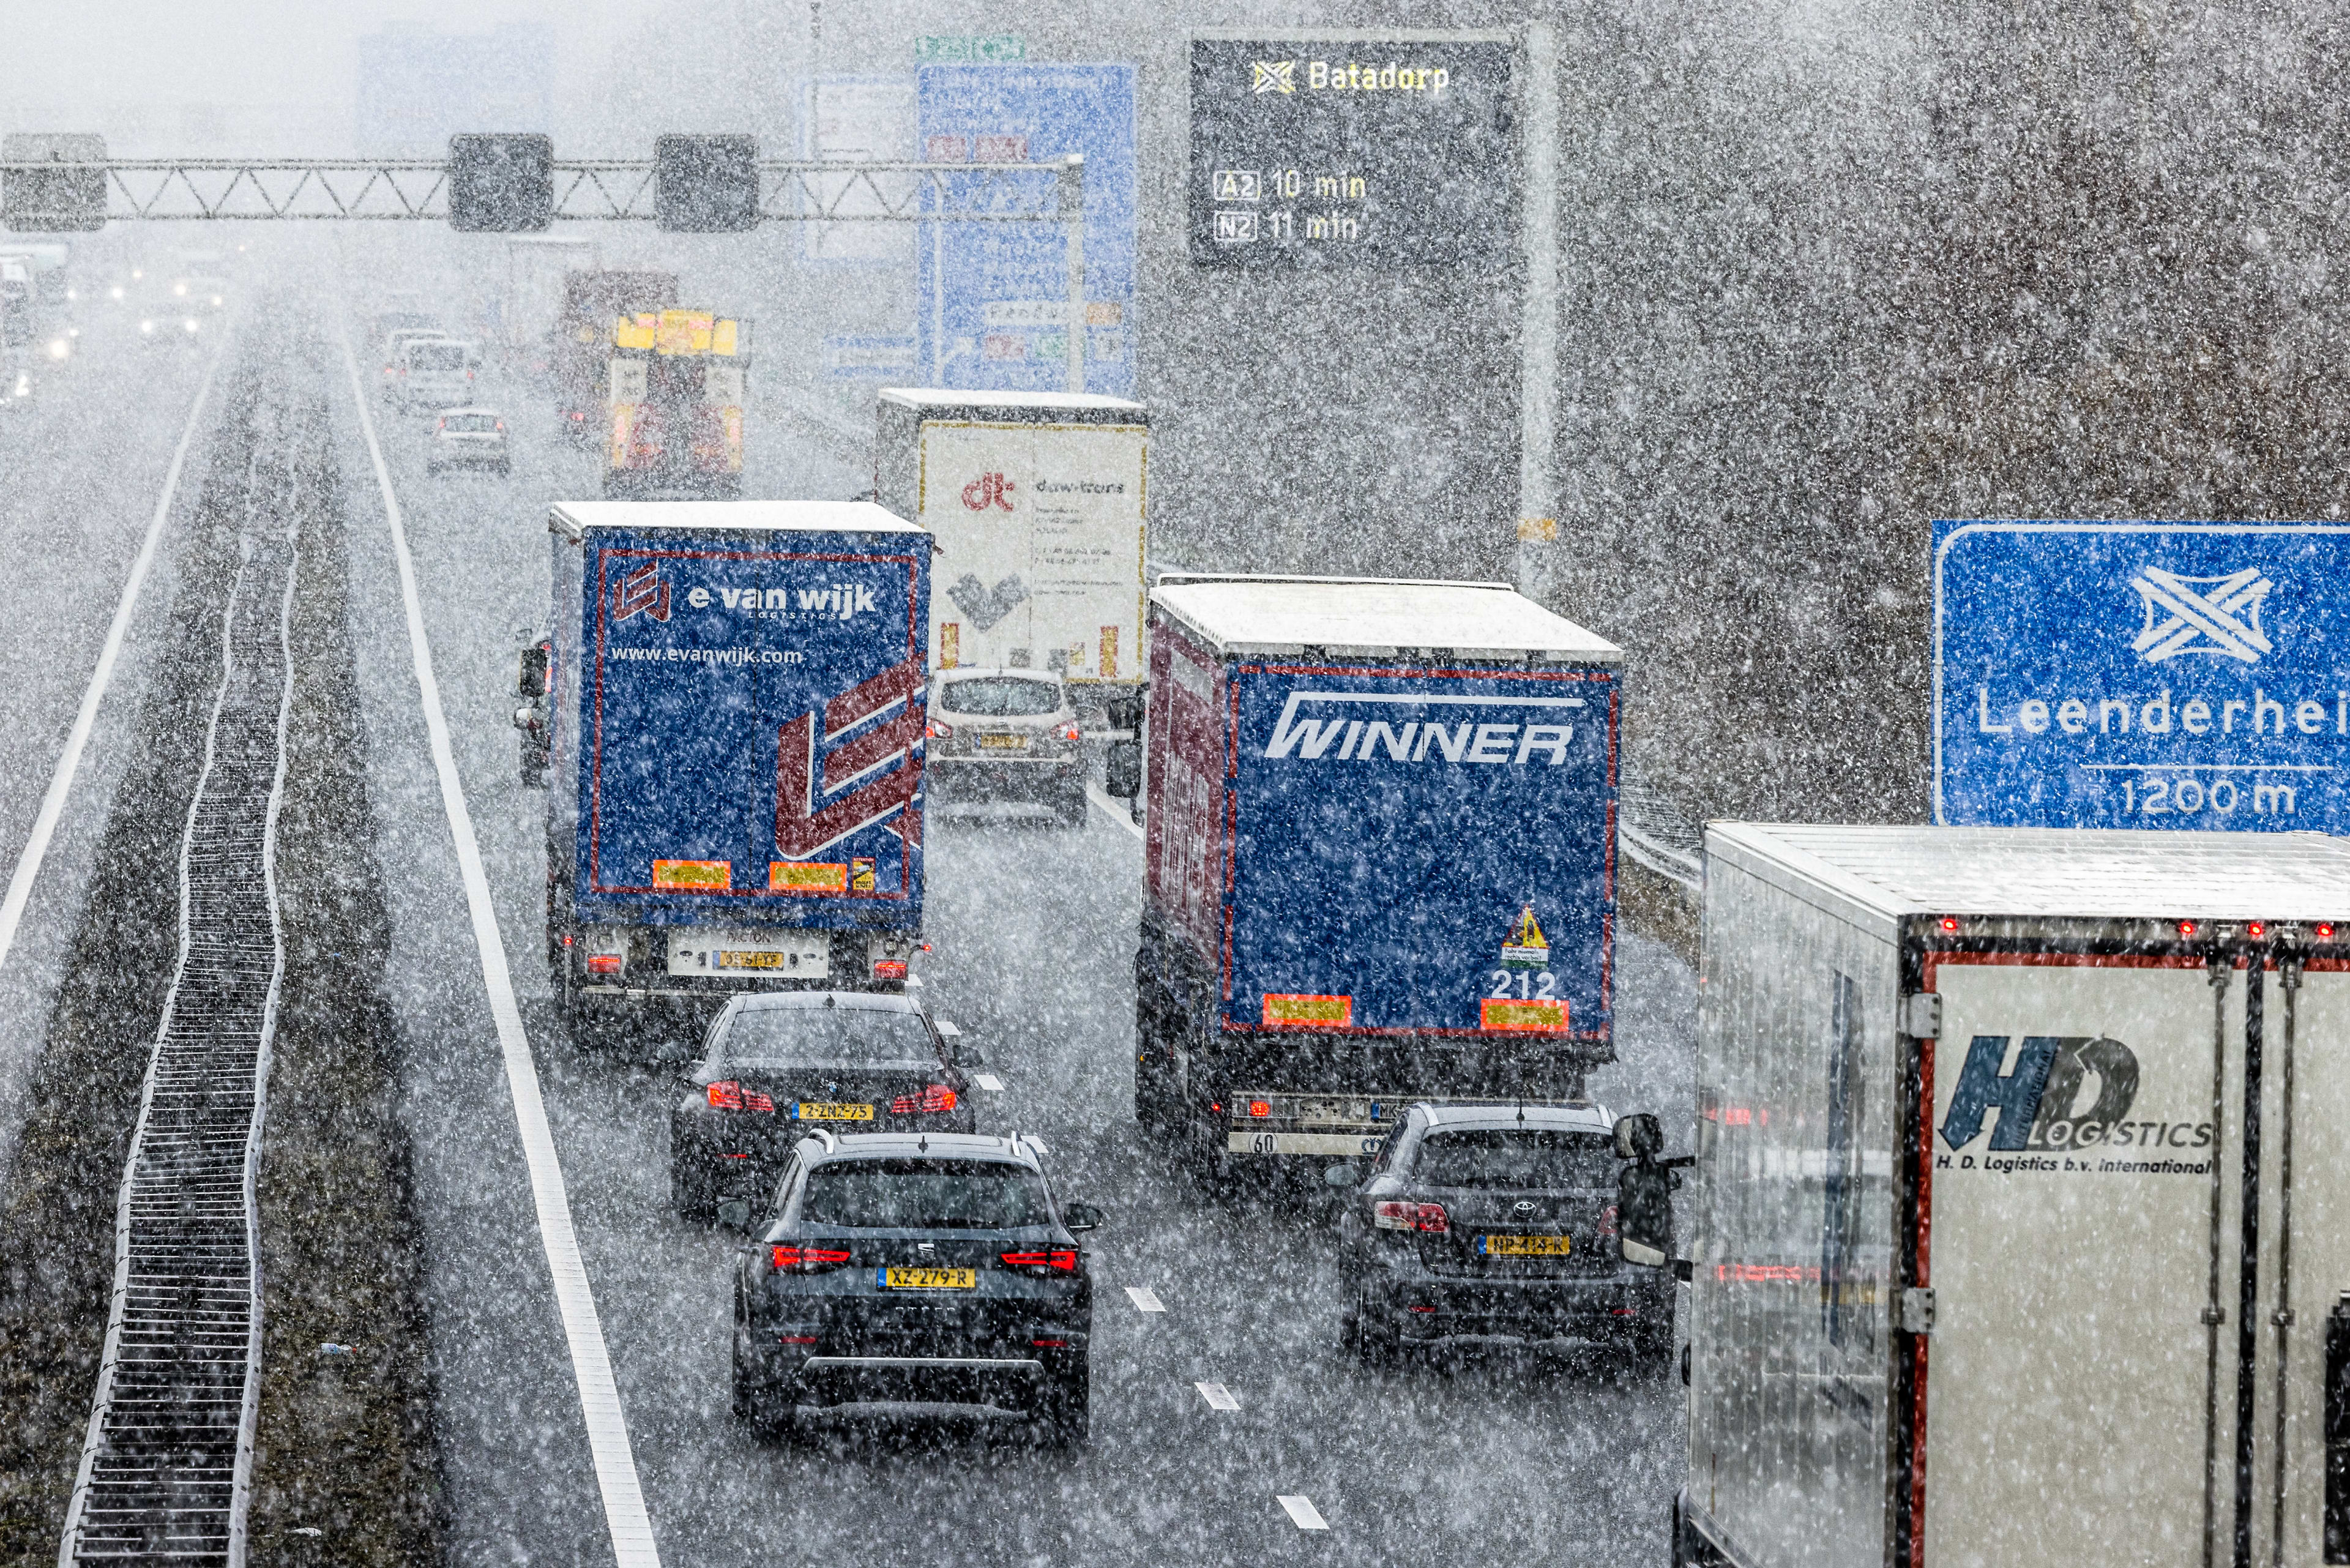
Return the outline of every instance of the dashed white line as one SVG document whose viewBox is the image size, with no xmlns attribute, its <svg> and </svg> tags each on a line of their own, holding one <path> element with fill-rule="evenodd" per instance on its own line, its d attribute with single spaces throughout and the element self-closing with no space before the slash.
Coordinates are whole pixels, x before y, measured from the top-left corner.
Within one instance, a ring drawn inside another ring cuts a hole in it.
<svg viewBox="0 0 2350 1568">
<path fill-rule="evenodd" d="M 1276 1500 L 1300 1531 L 1327 1531 L 1329 1527 L 1310 1500 L 1303 1495 L 1279 1495 Z"/>
<path fill-rule="evenodd" d="M 1167 1310 L 1150 1287 L 1124 1286 L 1125 1293 L 1137 1309 L 1144 1313 L 1162 1313 Z"/>
<path fill-rule="evenodd" d="M 1238 1400 L 1222 1383 L 1201 1381 L 1195 1383 L 1194 1386 L 1212 1409 L 1223 1412 L 1237 1412 L 1241 1407 Z"/>
<path fill-rule="evenodd" d="M 439 692 L 404 524 L 348 340 L 342 345 L 360 424 L 374 467 L 392 542 L 430 751 L 451 832 L 532 1188 L 538 1225 L 574 1371 L 617 1568 L 659 1568 L 660 1562 L 605 1340 L 582 1257 L 529 1044 L 522 1023 L 481 855 L 454 758 Z"/>
<path fill-rule="evenodd" d="M 171 512 L 188 452 L 199 424 L 223 353 L 217 351 L 201 380 L 186 425 L 171 458 L 160 499 L 128 576 L 77 715 L 39 807 L 30 834 L 0 900 L 0 964 L 4 964 L 19 928 L 29 896 L 63 811 L 146 580 L 156 558 L 160 539 Z"/>
<path fill-rule="evenodd" d="M 1134 820 L 1128 804 L 1108 795 L 1101 786 L 1089 781 L 1087 785 L 1087 795 L 1092 804 L 1139 839 L 1146 837 L 1144 826 Z"/>
<path fill-rule="evenodd" d="M 973 1080 L 976 1086 L 984 1091 L 992 1093 L 1002 1093 L 1005 1089 L 1003 1081 L 992 1073 L 980 1073 Z"/>
</svg>

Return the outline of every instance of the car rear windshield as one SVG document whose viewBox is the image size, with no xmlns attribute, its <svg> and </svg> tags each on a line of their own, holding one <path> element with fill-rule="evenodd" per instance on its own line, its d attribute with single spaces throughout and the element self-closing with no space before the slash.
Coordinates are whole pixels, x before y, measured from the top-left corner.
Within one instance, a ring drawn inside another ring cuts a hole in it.
<svg viewBox="0 0 2350 1568">
<path fill-rule="evenodd" d="M 948 712 L 983 717 L 1026 717 L 1051 714 L 1060 707 L 1059 689 L 1050 681 L 999 677 L 949 681 L 944 685 L 941 705 Z"/>
<path fill-rule="evenodd" d="M 414 369 L 427 371 L 452 371 L 463 369 L 466 357 L 463 348 L 458 345 L 424 344 L 412 346 L 407 350 L 410 366 Z"/>
<path fill-rule="evenodd" d="M 496 416 L 490 414 L 450 414 L 442 416 L 442 426 L 447 431 L 458 432 L 494 432 L 497 427 Z"/>
<path fill-rule="evenodd" d="M 783 1067 L 809 1063 L 850 1064 L 935 1064 L 936 1052 L 921 1017 L 916 1012 L 845 1008 L 755 1008 L 737 1013 L 712 1056 L 738 1068 Z"/>
<path fill-rule="evenodd" d="M 1619 1168 L 1610 1137 L 1603 1134 L 1552 1129 L 1466 1129 L 1433 1132 L 1422 1141 L 1413 1164 L 1411 1180 L 1424 1185 L 1478 1189 L 1543 1189 L 1608 1187 L 1615 1183 Z"/>
<path fill-rule="evenodd" d="M 889 1158 L 826 1164 L 808 1173 L 800 1218 L 809 1223 L 873 1229 L 1006 1229 L 1050 1224 L 1052 1216 L 1041 1179 L 1027 1168 L 1008 1163 L 916 1158 Z"/>
</svg>

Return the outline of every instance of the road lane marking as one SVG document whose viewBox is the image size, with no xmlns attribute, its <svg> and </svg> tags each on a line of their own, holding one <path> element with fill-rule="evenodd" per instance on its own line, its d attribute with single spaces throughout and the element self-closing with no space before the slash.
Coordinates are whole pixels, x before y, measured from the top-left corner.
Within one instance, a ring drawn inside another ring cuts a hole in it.
<svg viewBox="0 0 2350 1568">
<path fill-rule="evenodd" d="M 1150 1287 L 1128 1286 L 1124 1288 L 1126 1293 L 1137 1309 L 1144 1313 L 1163 1313 L 1166 1309 Z"/>
<path fill-rule="evenodd" d="M 1108 795 L 1101 786 L 1088 781 L 1087 787 L 1087 797 L 1091 803 L 1139 839 L 1146 837 L 1144 827 L 1134 820 L 1129 807 L 1127 804 Z"/>
<path fill-rule="evenodd" d="M 1303 1531 L 1327 1531 L 1329 1527 L 1309 1499 L 1301 1495 L 1279 1495 L 1276 1500 L 1297 1528 Z"/>
<path fill-rule="evenodd" d="M 348 338 L 341 347 L 391 537 L 429 746 L 452 836 L 531 1183 L 538 1224 L 571 1359 L 617 1568 L 659 1568 L 659 1558 L 607 1347 L 582 1257 L 531 1051 L 519 1012 L 486 877 L 443 714 L 403 521 Z"/>
<path fill-rule="evenodd" d="M 145 583 L 154 561 L 192 440 L 224 350 L 216 350 L 203 377 L 185 428 L 172 453 L 157 506 L 134 560 L 75 720 L 36 815 L 35 824 L 0 900 L 0 966 L 4 966 L 16 935 L 32 889 L 62 814 Z"/>
<path fill-rule="evenodd" d="M 1004 1085 L 1001 1079 L 992 1073 L 983 1073 L 976 1075 L 974 1082 L 980 1089 L 993 1093 L 1003 1093 Z"/>
<path fill-rule="evenodd" d="M 1240 1408 L 1240 1403 L 1222 1383 L 1195 1382 L 1194 1386 L 1212 1409 L 1224 1412 L 1237 1412 Z"/>
</svg>

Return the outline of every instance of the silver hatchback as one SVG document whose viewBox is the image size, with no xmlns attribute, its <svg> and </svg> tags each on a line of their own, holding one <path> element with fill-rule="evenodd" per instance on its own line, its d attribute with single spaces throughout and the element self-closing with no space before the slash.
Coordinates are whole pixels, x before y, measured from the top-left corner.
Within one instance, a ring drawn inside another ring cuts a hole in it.
<svg viewBox="0 0 2350 1568">
<path fill-rule="evenodd" d="M 938 671 L 932 678 L 928 709 L 927 787 L 934 805 L 982 800 L 1016 801 L 1050 808 L 1066 826 L 1081 826 L 1087 813 L 1087 766 L 1078 723 L 1060 678 L 1052 672 L 1024 669 L 957 669 Z"/>
<path fill-rule="evenodd" d="M 488 467 L 504 476 L 511 471 L 505 427 L 502 416 L 493 410 L 468 407 L 445 410 L 440 415 L 432 438 L 427 471 L 433 473 L 455 467 Z"/>
</svg>

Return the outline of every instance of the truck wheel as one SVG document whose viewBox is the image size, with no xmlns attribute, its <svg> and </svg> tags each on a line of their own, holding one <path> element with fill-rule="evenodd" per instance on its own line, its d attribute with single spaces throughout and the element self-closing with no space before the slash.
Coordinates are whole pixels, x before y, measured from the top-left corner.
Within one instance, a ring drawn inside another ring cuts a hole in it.
<svg viewBox="0 0 2350 1568">
<path fill-rule="evenodd" d="M 1039 1415 L 1043 1437 L 1055 1447 L 1081 1447 L 1089 1439 L 1089 1368 L 1082 1367 L 1070 1376 L 1052 1382 L 1045 1391 Z"/>
</svg>

